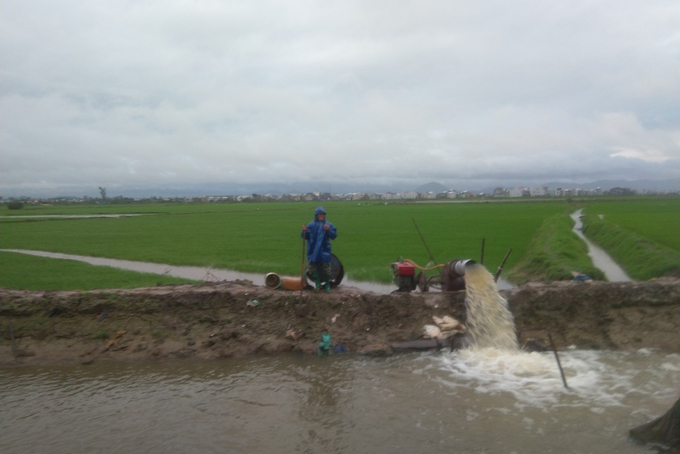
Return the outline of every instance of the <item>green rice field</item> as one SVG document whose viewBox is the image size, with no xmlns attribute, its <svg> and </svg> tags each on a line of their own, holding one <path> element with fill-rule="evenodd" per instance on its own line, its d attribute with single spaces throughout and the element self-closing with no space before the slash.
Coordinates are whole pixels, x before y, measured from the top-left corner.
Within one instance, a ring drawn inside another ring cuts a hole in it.
<svg viewBox="0 0 680 454">
<path fill-rule="evenodd" d="M 11 212 L 3 207 L 0 220 L 0 249 L 25 249 L 179 265 L 215 267 L 255 273 L 275 272 L 284 275 L 299 275 L 303 245 L 300 235 L 301 225 L 312 221 L 316 202 L 290 203 L 232 203 L 60 206 L 29 207 Z M 540 202 L 494 203 L 427 203 L 333 202 L 323 204 L 328 213 L 327 219 L 338 227 L 338 237 L 333 243 L 333 251 L 342 261 L 347 276 L 355 280 L 388 282 L 392 279 L 390 264 L 401 257 L 411 259 L 423 267 L 432 263 L 430 253 L 438 264 L 457 258 L 481 259 L 483 242 L 483 263 L 494 273 L 508 251 L 512 249 L 504 270 L 510 270 L 527 254 L 542 230 L 545 220 L 557 216 L 567 217 L 579 207 L 564 200 L 549 200 Z M 58 218 L 41 216 L 115 214 L 140 215 L 115 218 Z M 601 203 L 613 212 L 625 212 L 626 201 Z M 0 270 L 0 286 L 20 289 L 7 274 Z M 655 237 L 663 234 L 663 228 L 645 229 L 643 223 L 640 227 L 643 234 Z M 2 260 L 3 267 L 20 267 L 13 255 Z M 667 209 L 660 209 L 648 215 L 666 219 Z M 643 202 L 648 207 L 657 203 L 666 206 L 666 200 Z M 561 233 L 569 236 L 570 224 L 558 223 L 566 232 Z M 36 264 L 37 269 L 25 272 L 34 275 L 42 265 Z M 111 283 L 105 287 L 119 286 L 113 277 Z M 671 243 L 671 234 L 665 233 Z"/>
<path fill-rule="evenodd" d="M 614 224 L 675 251 L 680 253 L 680 198 L 674 198 L 632 200 L 625 203 L 608 203 L 600 202 L 592 203 L 584 210 L 584 214 L 596 216 L 602 215 L 604 222 Z"/>
<path fill-rule="evenodd" d="M 189 283 L 199 283 L 190 280 L 155 274 L 134 272 L 103 266 L 95 266 L 73 260 L 53 259 L 9 252 L 0 252 L 0 286 L 28 290 L 90 290 L 110 288 L 136 288 L 150 286 Z"/>
</svg>

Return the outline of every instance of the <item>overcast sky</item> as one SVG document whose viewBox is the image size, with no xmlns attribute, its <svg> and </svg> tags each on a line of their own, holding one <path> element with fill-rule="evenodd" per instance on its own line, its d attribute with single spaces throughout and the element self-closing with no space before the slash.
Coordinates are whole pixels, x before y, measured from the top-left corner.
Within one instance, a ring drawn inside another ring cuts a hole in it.
<svg viewBox="0 0 680 454">
<path fill-rule="evenodd" d="M 469 182 L 526 181 L 526 186 L 553 181 L 585 182 L 602 179 L 664 179 L 680 177 L 680 0 L 500 1 L 371 1 L 29 0 L 4 0 L 0 12 L 0 196 L 49 193 L 98 196 L 101 185 L 113 196 L 127 187 L 157 188 L 205 183 L 297 182 L 316 181 L 355 184 L 399 184 L 408 189 L 433 180 L 462 190 Z"/>
</svg>

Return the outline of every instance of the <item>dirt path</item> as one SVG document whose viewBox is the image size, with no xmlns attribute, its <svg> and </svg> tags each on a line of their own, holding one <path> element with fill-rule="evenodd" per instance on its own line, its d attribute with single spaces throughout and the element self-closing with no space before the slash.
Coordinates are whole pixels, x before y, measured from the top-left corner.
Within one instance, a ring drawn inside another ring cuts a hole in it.
<svg viewBox="0 0 680 454">
<path fill-rule="evenodd" d="M 0 307 L 1 325 L 0 364 L 41 364 L 63 362 L 87 363 L 96 360 L 151 360 L 169 358 L 216 358 L 257 354 L 315 354 L 322 333 L 329 333 L 334 346 L 352 353 L 383 355 L 398 351 L 394 344 L 422 339 L 423 325 L 432 324 L 432 317 L 449 315 L 465 322 L 464 292 L 439 293 L 379 294 L 341 285 L 330 294 L 310 292 L 286 292 L 253 285 L 245 280 L 198 285 L 166 286 L 129 290 L 106 290 L 87 292 L 37 292 L 0 289 Z M 508 302 L 515 319 L 520 344 L 532 349 L 548 348 L 547 332 L 551 333 L 559 348 L 614 349 L 634 350 L 648 348 L 671 352 L 680 352 L 680 280 L 662 279 L 640 283 L 566 282 L 531 284 L 501 292 Z"/>
</svg>

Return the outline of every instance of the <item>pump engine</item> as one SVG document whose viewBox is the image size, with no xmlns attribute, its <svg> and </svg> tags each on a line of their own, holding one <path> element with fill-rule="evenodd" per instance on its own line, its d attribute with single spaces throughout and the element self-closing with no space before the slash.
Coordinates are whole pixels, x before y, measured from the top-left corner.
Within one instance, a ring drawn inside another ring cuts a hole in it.
<svg viewBox="0 0 680 454">
<path fill-rule="evenodd" d="M 398 261 L 393 263 L 392 264 L 393 274 L 394 280 L 398 288 L 396 292 L 410 292 L 416 289 L 415 268 L 413 264 L 406 262 Z"/>
</svg>

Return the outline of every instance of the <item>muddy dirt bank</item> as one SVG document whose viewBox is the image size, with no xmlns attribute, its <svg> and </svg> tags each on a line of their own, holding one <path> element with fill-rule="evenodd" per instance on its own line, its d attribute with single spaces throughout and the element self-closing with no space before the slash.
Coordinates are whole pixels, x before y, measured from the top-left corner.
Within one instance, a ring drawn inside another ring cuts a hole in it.
<svg viewBox="0 0 680 454">
<path fill-rule="evenodd" d="M 341 286 L 329 294 L 306 291 L 302 293 L 273 290 L 242 281 L 235 281 L 126 290 L 106 290 L 86 292 L 37 292 L 0 289 L 0 323 L 1 327 L 0 364 L 4 365 L 113 360 L 153 360 L 169 358 L 200 358 L 207 359 L 258 354 L 315 354 L 322 332 L 330 333 L 332 344 L 353 353 L 383 355 L 399 351 L 398 344 L 422 339 L 423 325 L 432 324 L 432 317 L 449 315 L 465 322 L 465 292 L 384 295 Z M 499 292 L 507 299 L 515 320 L 520 344 L 532 349 L 548 349 L 547 332 L 551 333 L 558 348 L 611 349 L 635 350 L 645 348 L 680 353 L 680 280 L 660 279 L 639 283 L 569 282 L 537 283 Z"/>
</svg>

